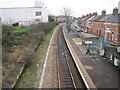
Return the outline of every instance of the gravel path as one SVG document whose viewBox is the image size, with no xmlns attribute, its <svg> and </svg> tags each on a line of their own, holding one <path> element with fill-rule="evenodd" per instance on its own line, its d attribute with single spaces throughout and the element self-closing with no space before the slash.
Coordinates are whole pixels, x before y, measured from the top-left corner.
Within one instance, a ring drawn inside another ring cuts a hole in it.
<svg viewBox="0 0 120 90">
<path fill-rule="evenodd" d="M 50 45 L 50 47 L 47 60 L 45 71 L 42 84 L 42 88 L 58 88 L 58 78 L 57 74 L 58 76 L 57 72 L 58 74 L 57 70 L 57 66 L 58 68 L 57 63 L 57 38 L 59 26 L 58 27 L 57 29 L 56 29 L 54 34 L 52 35 L 54 35 L 52 41 Z"/>
</svg>

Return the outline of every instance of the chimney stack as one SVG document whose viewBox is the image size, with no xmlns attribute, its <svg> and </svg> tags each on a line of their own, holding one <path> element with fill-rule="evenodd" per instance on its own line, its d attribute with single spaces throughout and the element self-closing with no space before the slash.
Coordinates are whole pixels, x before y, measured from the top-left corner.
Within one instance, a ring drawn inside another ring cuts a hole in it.
<svg viewBox="0 0 120 90">
<path fill-rule="evenodd" d="M 84 14 L 82 17 L 83 18 L 85 18 Z"/>
<path fill-rule="evenodd" d="M 87 13 L 86 17 L 89 16 Z"/>
<path fill-rule="evenodd" d="M 118 13 L 118 8 L 117 7 L 113 9 L 113 15 L 119 14 Z"/>
<path fill-rule="evenodd" d="M 93 16 L 97 16 L 97 12 L 95 12 L 94 11 Z"/>
<path fill-rule="evenodd" d="M 92 16 L 91 12 L 90 14 L 89 12 L 89 16 Z"/>
<path fill-rule="evenodd" d="M 106 11 L 104 9 L 102 12 L 102 15 L 106 15 Z"/>
</svg>

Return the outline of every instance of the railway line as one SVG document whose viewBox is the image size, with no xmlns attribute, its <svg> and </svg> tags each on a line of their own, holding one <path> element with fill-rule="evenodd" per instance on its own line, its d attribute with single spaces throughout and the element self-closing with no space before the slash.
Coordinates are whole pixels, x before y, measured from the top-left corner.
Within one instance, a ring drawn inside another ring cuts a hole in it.
<svg viewBox="0 0 120 90">
<path fill-rule="evenodd" d="M 57 47 L 57 65 L 56 63 L 57 68 L 57 73 L 58 71 L 57 75 L 58 79 L 57 77 L 58 81 L 57 80 L 58 84 L 58 88 L 65 88 L 76 89 L 80 89 L 87 90 L 86 85 L 85 85 L 83 80 L 76 65 L 70 52 L 66 42 L 65 37 L 63 33 L 63 25 L 60 25 L 58 29 L 58 33 L 55 35 L 57 36 L 52 39 L 56 38 L 56 42 L 54 42 L 54 43 L 58 44 L 56 45 Z M 42 80 L 41 81 L 43 82 L 40 82 L 39 88 L 44 88 L 42 87 L 47 85 L 46 84 L 44 85 L 42 84 L 46 83 L 44 76 L 45 78 L 45 74 L 43 74 Z M 52 53 L 50 52 L 48 53 L 48 57 L 45 59 L 47 60 L 50 59 L 49 56 L 52 57 L 52 56 L 49 55 L 49 53 Z M 50 77 L 46 79 L 49 81 L 52 81 L 52 79 L 54 78 Z M 47 66 L 46 67 L 50 65 L 47 64 L 47 61 L 46 61 L 46 65 L 44 65 L 44 67 Z M 50 46 L 52 47 L 53 42 L 51 41 L 51 45 Z M 46 69 L 47 68 L 44 68 L 44 73 L 45 72 L 45 70 L 47 71 Z M 56 68 L 53 64 L 54 67 L 50 67 L 52 68 Z M 51 74 L 49 73 L 47 72 L 48 73 L 46 74 Z M 49 71 L 50 70 L 52 69 L 47 70 Z M 50 79 L 50 80 L 47 79 L 51 78 Z M 14 88 L 14 87 L 15 86 L 11 87 Z M 54 39 L 53 41 L 55 41 Z M 51 83 L 53 82 L 49 82 Z"/>
<path fill-rule="evenodd" d="M 86 90 L 85 84 L 84 83 L 76 66 L 70 53 L 65 40 L 64 37 L 62 30 L 62 25 L 58 32 L 58 83 L 59 81 L 58 87 L 61 88 L 82 88 L 82 89 L 84 88 Z"/>
</svg>

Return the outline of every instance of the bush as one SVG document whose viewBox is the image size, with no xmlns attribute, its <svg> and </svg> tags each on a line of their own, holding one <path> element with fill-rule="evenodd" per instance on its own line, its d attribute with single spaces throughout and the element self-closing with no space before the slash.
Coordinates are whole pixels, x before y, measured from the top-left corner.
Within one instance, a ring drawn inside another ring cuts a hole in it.
<svg viewBox="0 0 120 90">
<path fill-rule="evenodd" d="M 29 26 L 29 30 L 32 32 L 44 32 L 46 36 L 46 34 L 51 30 L 52 30 L 52 28 L 57 24 L 53 22 L 50 22 L 46 23 L 32 24 L 33 25 Z"/>
<path fill-rule="evenodd" d="M 8 25 L 2 25 L 2 31 L 3 29 L 2 38 L 2 42 L 3 50 L 10 52 L 13 52 L 14 50 L 13 51 L 14 47 L 14 46 L 19 45 L 21 45 L 21 42 L 22 44 L 24 37 L 25 39 L 24 34 L 27 34 L 27 30 L 25 27 L 24 29 L 22 28 L 16 29 L 15 27 Z"/>
<path fill-rule="evenodd" d="M 9 32 L 15 30 L 15 27 L 14 27 L 10 25 L 3 25 L 5 24 L 2 25 L 3 35 L 5 32 Z"/>
<path fill-rule="evenodd" d="M 5 51 L 11 51 L 9 52 L 14 51 L 11 49 L 15 46 L 19 45 L 23 45 L 27 46 L 26 45 L 34 43 L 34 44 L 39 43 L 41 43 L 44 39 L 45 35 L 51 30 L 53 29 L 53 27 L 57 24 L 53 22 L 47 22 L 49 23 L 44 23 L 34 24 L 28 27 L 28 28 L 24 26 L 23 27 L 19 27 L 17 30 L 15 27 L 8 25 L 3 25 L 2 27 L 3 31 L 2 40 L 3 49 L 7 50 Z"/>
</svg>

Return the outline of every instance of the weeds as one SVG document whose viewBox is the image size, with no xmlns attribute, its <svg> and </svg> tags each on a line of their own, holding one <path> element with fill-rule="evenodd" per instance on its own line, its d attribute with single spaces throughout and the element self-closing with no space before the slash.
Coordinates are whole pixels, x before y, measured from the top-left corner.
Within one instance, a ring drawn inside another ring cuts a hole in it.
<svg viewBox="0 0 120 90">
<path fill-rule="evenodd" d="M 21 54 L 23 54 L 23 50 L 25 54 L 23 55 L 28 55 L 29 54 L 33 51 L 34 51 L 35 48 L 38 43 L 39 45 L 44 41 L 46 36 L 52 29 L 56 24 L 57 23 L 40 23 L 38 24 L 34 24 L 28 27 L 24 27 L 16 28 L 12 26 L 8 25 L 3 25 L 2 28 L 3 31 L 2 36 L 2 53 L 3 67 L 3 71 L 4 77 L 8 76 L 10 72 L 10 70 L 14 70 L 14 68 L 20 68 L 18 67 L 13 67 L 16 65 L 18 58 Z M 29 60 L 27 65 L 27 69 L 29 67 L 31 67 L 32 62 L 33 64 L 32 57 L 27 57 L 26 61 L 27 60 Z M 7 68 L 8 66 L 9 68 L 9 69 Z M 30 56 L 32 56 L 31 54 Z"/>
</svg>

